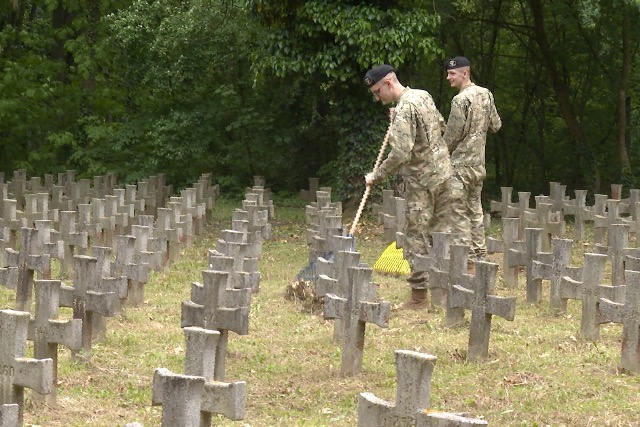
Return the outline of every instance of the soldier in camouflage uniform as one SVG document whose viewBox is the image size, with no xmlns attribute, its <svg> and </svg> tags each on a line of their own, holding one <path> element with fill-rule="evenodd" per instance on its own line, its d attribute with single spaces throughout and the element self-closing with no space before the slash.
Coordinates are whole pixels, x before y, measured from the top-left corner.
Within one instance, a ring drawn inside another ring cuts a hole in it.
<svg viewBox="0 0 640 427">
<path fill-rule="evenodd" d="M 367 187 L 399 171 L 402 182 L 403 192 L 402 196 L 407 202 L 407 224 L 403 249 L 405 256 L 412 267 L 410 275 L 407 280 L 411 287 L 411 297 L 402 307 L 406 309 L 421 309 L 427 307 L 427 272 L 414 270 L 412 259 L 415 254 L 428 255 L 430 232 L 448 232 L 451 201 L 451 190 L 450 181 L 452 170 L 449 154 L 442 135 L 444 128 L 444 119 L 437 109 L 431 96 L 428 92 L 403 86 L 398 80 L 394 69 L 388 65 L 380 65 L 369 70 L 365 75 L 364 82 L 376 99 L 385 104 L 395 102 L 396 106 L 392 114 L 389 136 L 390 153 L 377 169 L 364 177 Z"/>
<path fill-rule="evenodd" d="M 487 131 L 496 132 L 501 128 L 501 120 L 496 109 L 492 93 L 487 89 L 476 85 L 471 80 L 470 61 L 464 57 L 456 57 L 446 62 L 447 76 L 451 86 L 457 88 L 460 92 L 453 98 L 444 138 L 450 153 L 453 167 L 452 185 L 453 193 L 453 203 L 451 225 L 455 243 L 467 245 L 470 249 L 469 273 L 475 272 L 473 260 L 484 258 L 486 254 L 485 235 L 481 197 L 483 182 L 486 175 L 485 164 L 485 150 Z"/>
</svg>

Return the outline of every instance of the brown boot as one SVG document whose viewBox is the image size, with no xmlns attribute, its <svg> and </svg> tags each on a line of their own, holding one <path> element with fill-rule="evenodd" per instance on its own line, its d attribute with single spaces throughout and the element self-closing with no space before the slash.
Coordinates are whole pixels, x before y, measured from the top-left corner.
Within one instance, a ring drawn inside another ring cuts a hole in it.
<svg viewBox="0 0 640 427">
<path fill-rule="evenodd" d="M 475 261 L 471 260 L 470 259 L 467 263 L 467 274 L 475 276 L 476 271 L 475 266 Z"/>
<path fill-rule="evenodd" d="M 411 288 L 411 296 L 406 302 L 402 304 L 401 309 L 410 310 L 419 310 L 428 308 L 427 293 L 427 289 L 423 288 L 417 289 L 415 288 Z"/>
</svg>

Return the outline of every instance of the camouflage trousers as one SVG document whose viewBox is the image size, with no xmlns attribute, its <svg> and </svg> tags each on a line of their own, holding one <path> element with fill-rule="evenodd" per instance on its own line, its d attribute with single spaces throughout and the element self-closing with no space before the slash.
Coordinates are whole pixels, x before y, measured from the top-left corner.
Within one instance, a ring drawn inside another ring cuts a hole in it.
<svg viewBox="0 0 640 427">
<path fill-rule="evenodd" d="M 405 182 L 403 196 L 407 202 L 406 219 L 406 227 L 403 247 L 404 255 L 411 266 L 411 273 L 407 279 L 412 288 L 423 289 L 427 286 L 428 275 L 427 271 L 416 271 L 414 267 L 414 258 L 416 254 L 424 256 L 428 255 L 428 249 L 431 244 L 431 232 L 448 232 L 452 201 L 451 184 L 449 179 L 434 188 L 428 189 Z"/>
<path fill-rule="evenodd" d="M 478 258 L 483 258 L 486 254 L 485 232 L 484 225 L 484 217 L 481 200 L 481 196 L 484 176 L 476 176 L 472 173 L 461 172 L 455 171 L 452 177 L 452 190 L 451 229 L 453 236 L 453 243 L 465 245 L 469 247 L 469 253 L 471 257 Z"/>
</svg>

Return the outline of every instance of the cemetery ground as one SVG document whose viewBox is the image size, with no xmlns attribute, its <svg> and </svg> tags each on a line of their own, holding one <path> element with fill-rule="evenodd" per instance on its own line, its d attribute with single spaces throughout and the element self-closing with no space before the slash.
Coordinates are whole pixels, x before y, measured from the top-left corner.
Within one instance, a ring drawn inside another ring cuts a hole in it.
<svg viewBox="0 0 640 427">
<path fill-rule="evenodd" d="M 549 284 L 545 281 L 543 302 L 538 305 L 526 303 L 522 274 L 518 289 L 506 289 L 498 274 L 497 294 L 517 297 L 516 319 L 512 322 L 493 316 L 488 359 L 482 362 L 467 363 L 468 324 L 455 329 L 444 328 L 444 308 L 418 311 L 398 310 L 410 291 L 402 278 L 374 273 L 379 299 L 391 302 L 392 311 L 388 330 L 367 324 L 362 374 L 348 378 L 340 375 L 341 349 L 333 340 L 334 321 L 323 319 L 320 310 L 309 314 L 304 303 L 284 299 L 285 289 L 309 259 L 305 233 L 304 205 L 276 206 L 276 217 L 272 222 L 272 239 L 264 242 L 259 268 L 261 276 L 259 292 L 252 295 L 249 334 L 243 337 L 230 333 L 225 381 L 247 381 L 246 420 L 234 421 L 214 416 L 214 426 L 356 426 L 358 393 L 367 392 L 394 403 L 396 378 L 394 351 L 403 348 L 437 356 L 437 361 L 431 385 L 431 409 L 465 413 L 484 418 L 493 426 L 640 426 L 640 377 L 619 369 L 622 328 L 620 324 L 601 324 L 601 338 L 595 345 L 580 338 L 581 302 L 570 301 L 566 315 L 556 316 L 548 309 Z M 134 420 L 147 427 L 160 425 L 162 407 L 151 407 L 152 380 L 155 368 L 163 367 L 178 373 L 184 371 L 185 341 L 180 326 L 180 303 L 189 299 L 192 281 L 201 281 L 208 249 L 214 249 L 220 230 L 230 227 L 232 210 L 238 204 L 219 201 L 206 231 L 164 272 L 154 274 L 145 289 L 144 304 L 108 320 L 106 340 L 94 344 L 90 361 L 73 360 L 69 351 L 60 345 L 57 408 L 46 408 L 27 390 L 25 426 L 121 426 Z M 356 249 L 371 268 L 386 247 L 381 226 L 371 217 L 363 219 L 356 235 Z M 0 307 L 14 308 L 15 292 L 0 288 Z M 574 244 L 573 265 L 582 265 L 584 253 L 592 248 Z M 60 318 L 71 318 L 71 310 L 62 308 Z M 501 264 L 502 254 L 493 254 L 489 260 Z M 498 234 L 498 219 L 488 233 Z"/>
</svg>

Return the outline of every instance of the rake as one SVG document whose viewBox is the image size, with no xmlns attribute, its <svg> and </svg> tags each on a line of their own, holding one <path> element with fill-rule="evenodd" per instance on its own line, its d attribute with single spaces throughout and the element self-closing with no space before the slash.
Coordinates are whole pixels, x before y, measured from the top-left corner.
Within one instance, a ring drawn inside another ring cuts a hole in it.
<svg viewBox="0 0 640 427">
<path fill-rule="evenodd" d="M 410 265 L 403 255 L 403 249 L 396 246 L 396 242 L 395 241 L 390 244 L 386 248 L 373 266 L 373 270 L 377 272 L 400 276 L 410 274 Z"/>
<path fill-rule="evenodd" d="M 299 271 L 294 280 L 297 281 L 316 282 L 318 277 L 316 269 L 317 260 L 312 260 L 309 264 Z M 349 232 L 345 237 L 353 237 L 370 193 L 371 189 L 371 185 L 366 185 L 365 190 Z M 393 114 L 394 108 L 389 108 L 389 118 L 390 122 L 374 166 L 373 171 L 374 172 L 378 169 L 387 146 L 392 124 Z M 334 255 L 333 251 L 329 251 L 322 255 L 322 258 L 330 262 L 334 260 Z M 355 239 L 353 239 L 353 246 L 350 250 L 355 250 Z"/>
</svg>

